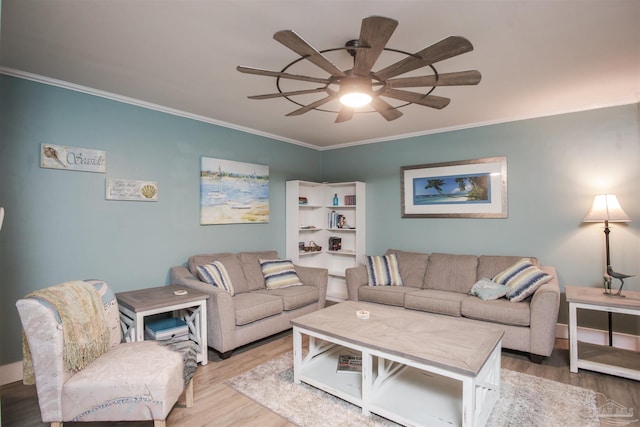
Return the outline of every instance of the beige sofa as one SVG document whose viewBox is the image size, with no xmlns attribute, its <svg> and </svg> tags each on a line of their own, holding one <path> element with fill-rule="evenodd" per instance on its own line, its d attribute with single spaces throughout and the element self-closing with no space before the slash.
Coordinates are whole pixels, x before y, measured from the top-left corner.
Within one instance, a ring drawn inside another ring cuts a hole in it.
<svg viewBox="0 0 640 427">
<path fill-rule="evenodd" d="M 295 270 L 303 285 L 267 290 L 259 259 L 279 259 L 276 251 L 259 252 L 223 253 L 190 256 L 187 266 L 178 266 L 170 268 L 170 283 L 210 294 L 207 302 L 208 330 L 208 346 L 219 352 L 223 358 L 229 357 L 234 349 L 257 340 L 291 328 L 290 320 L 302 315 L 323 308 L 325 304 L 328 273 L 327 269 L 295 266 Z M 197 266 L 210 264 L 216 260 L 221 261 L 227 271 L 235 292 L 234 296 L 222 289 L 216 287 L 199 279 Z"/>
<path fill-rule="evenodd" d="M 369 286 L 367 268 L 363 265 L 346 269 L 346 277 L 349 299 L 396 306 L 438 314 L 458 317 L 469 321 L 471 328 L 475 322 L 494 325 L 504 331 L 503 348 L 529 353 L 531 360 L 539 364 L 553 351 L 559 306 L 560 292 L 555 268 L 548 266 L 537 266 L 554 278 L 539 287 L 533 295 L 520 302 L 511 302 L 504 298 L 493 300 L 484 300 L 468 294 L 475 282 L 483 278 L 491 278 L 513 265 L 523 257 L 516 256 L 483 256 L 409 252 L 389 249 L 386 254 L 396 253 L 398 268 L 404 286 Z M 532 262 L 537 265 L 537 259 L 531 258 Z"/>
</svg>

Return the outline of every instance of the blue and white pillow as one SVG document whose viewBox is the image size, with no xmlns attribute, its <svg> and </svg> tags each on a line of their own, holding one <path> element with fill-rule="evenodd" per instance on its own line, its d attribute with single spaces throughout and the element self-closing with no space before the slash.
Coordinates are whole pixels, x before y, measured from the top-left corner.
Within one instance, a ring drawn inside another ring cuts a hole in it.
<svg viewBox="0 0 640 427">
<path fill-rule="evenodd" d="M 382 256 L 366 256 L 366 264 L 368 276 L 368 282 L 369 286 L 404 286 L 399 271 L 398 263 L 396 253 Z"/>
<path fill-rule="evenodd" d="M 225 267 L 221 261 L 216 260 L 210 264 L 199 266 L 197 266 L 198 275 L 201 280 L 227 292 L 232 296 L 235 296 L 235 291 L 229 275 Z"/>
<path fill-rule="evenodd" d="M 492 280 L 486 278 L 482 278 L 476 282 L 470 290 L 469 295 L 473 296 L 477 296 L 483 300 L 495 300 L 506 296 L 508 289 L 505 285 L 493 282 Z"/>
<path fill-rule="evenodd" d="M 494 276 L 492 280 L 497 283 L 507 286 L 508 290 L 506 296 L 510 302 L 518 302 L 523 300 L 534 293 L 539 287 L 552 279 L 552 276 L 546 273 L 534 265 L 529 258 L 523 258 L 512 266 Z"/>
<path fill-rule="evenodd" d="M 295 270 L 295 267 L 290 259 L 259 259 L 259 261 L 267 289 L 275 289 L 284 288 L 292 286 L 297 286 L 302 284 Z"/>
</svg>

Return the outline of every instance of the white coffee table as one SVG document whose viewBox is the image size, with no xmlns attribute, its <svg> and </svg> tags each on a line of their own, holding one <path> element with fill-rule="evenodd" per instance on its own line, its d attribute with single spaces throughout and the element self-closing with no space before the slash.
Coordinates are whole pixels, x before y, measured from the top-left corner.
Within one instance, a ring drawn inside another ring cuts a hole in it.
<svg viewBox="0 0 640 427">
<path fill-rule="evenodd" d="M 500 359 L 502 331 L 479 325 L 470 325 L 457 319 L 374 304 L 347 301 L 293 320 L 294 382 L 298 384 L 302 381 L 361 407 L 364 414 L 374 413 L 404 425 L 431 426 L 483 426 L 488 419 L 500 393 Z M 362 373 L 336 373 L 338 355 L 350 353 L 362 356 Z M 368 320 L 357 319 L 356 313 L 359 309 L 371 312 Z M 304 355 L 302 335 L 309 336 L 308 352 Z"/>
</svg>

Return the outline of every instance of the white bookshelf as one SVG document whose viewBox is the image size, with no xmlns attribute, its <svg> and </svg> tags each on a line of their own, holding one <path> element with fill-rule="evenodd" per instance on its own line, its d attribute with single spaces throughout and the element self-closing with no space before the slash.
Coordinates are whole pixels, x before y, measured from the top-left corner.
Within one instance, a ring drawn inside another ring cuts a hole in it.
<svg viewBox="0 0 640 427">
<path fill-rule="evenodd" d="M 364 259 L 366 242 L 365 238 L 366 224 L 365 208 L 366 204 L 366 185 L 362 182 L 321 183 L 295 180 L 286 182 L 286 257 L 291 259 L 295 264 L 306 266 L 327 268 L 329 272 L 327 299 L 334 301 L 348 300 L 345 276 L 345 269 L 364 263 Z M 330 216 L 332 212 L 345 218 L 347 227 L 340 228 L 330 225 Z M 341 239 L 341 250 L 332 250 L 329 246 L 329 240 L 332 236 Z M 300 249 L 300 244 L 311 246 L 311 241 L 323 248 L 319 251 L 305 251 Z M 338 199 L 338 205 L 333 205 L 334 194 Z M 355 204 L 350 204 L 351 196 L 355 196 Z M 306 203 L 302 204 L 299 198 L 306 198 Z"/>
</svg>

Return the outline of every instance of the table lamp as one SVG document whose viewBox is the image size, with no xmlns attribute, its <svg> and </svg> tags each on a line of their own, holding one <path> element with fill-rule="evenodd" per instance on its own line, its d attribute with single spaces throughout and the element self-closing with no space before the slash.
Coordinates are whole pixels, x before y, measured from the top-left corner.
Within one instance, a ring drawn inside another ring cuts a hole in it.
<svg viewBox="0 0 640 427">
<path fill-rule="evenodd" d="M 606 272 L 604 275 L 604 285 L 606 294 L 614 295 L 611 290 L 611 283 L 613 277 L 621 281 L 620 287 L 615 295 L 620 296 L 624 283 L 622 279 L 633 276 L 614 271 L 611 266 L 609 240 L 609 222 L 630 222 L 631 220 L 622 209 L 615 195 L 609 194 L 596 195 L 594 200 L 593 205 L 582 221 L 585 222 L 604 222 L 605 226 L 604 231 L 605 235 L 606 253 Z"/>
</svg>

